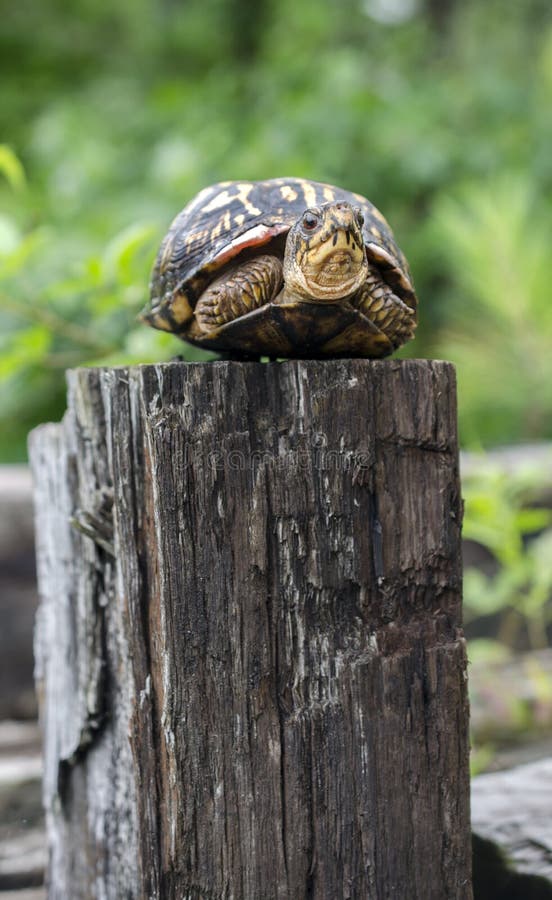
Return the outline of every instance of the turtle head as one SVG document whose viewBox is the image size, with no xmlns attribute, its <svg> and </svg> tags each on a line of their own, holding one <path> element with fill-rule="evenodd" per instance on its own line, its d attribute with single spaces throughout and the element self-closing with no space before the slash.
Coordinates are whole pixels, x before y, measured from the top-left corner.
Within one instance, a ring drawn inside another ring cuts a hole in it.
<svg viewBox="0 0 552 900">
<path fill-rule="evenodd" d="M 293 226 L 287 237 L 284 260 L 284 279 L 286 292 L 300 299 L 318 302 L 332 302 L 353 294 L 365 282 L 368 266 L 362 233 L 363 217 L 360 209 L 352 207 L 348 202 L 340 202 L 307 209 Z"/>
</svg>

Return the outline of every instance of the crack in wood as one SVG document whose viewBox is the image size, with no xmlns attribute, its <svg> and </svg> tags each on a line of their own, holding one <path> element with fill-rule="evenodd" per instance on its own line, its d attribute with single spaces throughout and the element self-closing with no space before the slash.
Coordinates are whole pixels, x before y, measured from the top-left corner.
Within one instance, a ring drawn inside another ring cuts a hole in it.
<svg viewBox="0 0 552 900">
<path fill-rule="evenodd" d="M 50 879 L 59 897 L 150 898 L 204 900 L 339 900 L 393 896 L 424 900 L 469 900 L 468 744 L 464 646 L 461 634 L 459 539 L 461 516 L 452 366 L 440 362 L 333 360 L 277 363 L 164 364 L 119 370 L 82 370 L 70 375 L 69 410 L 63 425 L 37 431 L 30 444 L 35 462 L 41 604 L 37 640 L 46 740 L 46 796 L 51 852 Z M 113 537 L 96 498 L 113 486 Z M 106 714 L 96 732 L 92 727 L 98 702 Z M 88 537 L 68 525 L 71 514 L 84 529 Z"/>
</svg>

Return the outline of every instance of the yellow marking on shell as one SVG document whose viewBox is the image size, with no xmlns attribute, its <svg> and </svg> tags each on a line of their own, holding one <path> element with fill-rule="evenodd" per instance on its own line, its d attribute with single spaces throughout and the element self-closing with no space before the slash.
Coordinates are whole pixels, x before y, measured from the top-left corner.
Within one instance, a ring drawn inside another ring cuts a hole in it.
<svg viewBox="0 0 552 900">
<path fill-rule="evenodd" d="M 280 192 L 283 199 L 292 202 L 296 200 L 298 196 L 297 192 L 292 188 L 288 185 L 285 185 L 280 188 Z"/>
<path fill-rule="evenodd" d="M 177 324 L 182 324 L 190 320 L 193 315 L 193 311 L 186 295 L 184 294 L 176 294 L 173 298 L 170 309 L 172 315 Z"/>
<path fill-rule="evenodd" d="M 173 329 L 173 326 L 162 316 L 158 313 L 154 312 L 143 317 L 143 318 L 148 324 L 153 325 L 156 329 L 165 331 L 170 333 Z"/>
<path fill-rule="evenodd" d="M 211 234 L 211 240 L 214 241 L 220 236 L 222 230 L 223 224 L 222 220 L 219 220 L 216 226 L 212 229 Z"/>
<path fill-rule="evenodd" d="M 237 226 L 240 227 L 242 226 L 245 220 L 245 215 L 241 213 L 234 217 L 234 221 Z"/>
<path fill-rule="evenodd" d="M 254 186 L 252 183 L 239 183 L 237 186 L 238 193 L 236 197 L 232 199 L 236 199 L 245 206 L 248 213 L 255 216 L 260 215 L 262 211 L 256 207 L 249 201 L 248 197 Z"/>
<path fill-rule="evenodd" d="M 207 213 L 216 211 L 230 205 L 236 201 L 244 206 L 247 212 L 251 215 L 255 216 L 260 215 L 262 211 L 249 201 L 249 195 L 255 186 L 251 183 L 234 183 L 229 183 L 236 191 L 226 189 L 216 195 L 210 201 L 207 205 L 203 207 L 203 212 Z"/>
<path fill-rule="evenodd" d="M 374 226 L 371 226 L 369 230 L 371 234 L 375 237 L 379 239 L 383 238 L 382 237 L 380 230 Z"/>
<path fill-rule="evenodd" d="M 212 186 L 210 186 L 201 190 L 192 200 L 188 203 L 183 211 L 188 214 L 202 204 L 207 196 L 212 192 Z"/>
<path fill-rule="evenodd" d="M 388 227 L 388 225 L 387 221 L 383 215 L 376 207 L 372 206 L 371 212 L 372 216 L 378 220 L 387 227 Z"/>
<path fill-rule="evenodd" d="M 186 248 L 188 249 L 195 243 L 202 242 L 205 238 L 209 236 L 209 230 L 206 229 L 201 231 L 191 233 L 186 239 Z"/>
<path fill-rule="evenodd" d="M 325 186 L 323 190 L 323 194 L 324 198 L 326 201 L 330 202 L 334 201 L 335 197 L 335 194 L 333 189 L 329 186 Z"/>
<path fill-rule="evenodd" d="M 316 192 L 314 188 L 309 182 L 303 181 L 301 184 L 305 201 L 306 207 L 311 207 L 316 205 Z"/>
<path fill-rule="evenodd" d="M 230 212 L 228 209 L 224 215 L 222 223 L 223 226 L 225 231 L 227 231 L 231 229 L 231 219 Z"/>
<path fill-rule="evenodd" d="M 209 203 L 205 206 L 203 208 L 202 212 L 206 213 L 215 211 L 231 204 L 236 198 L 236 196 L 225 189 L 220 193 L 215 195 Z"/>
</svg>

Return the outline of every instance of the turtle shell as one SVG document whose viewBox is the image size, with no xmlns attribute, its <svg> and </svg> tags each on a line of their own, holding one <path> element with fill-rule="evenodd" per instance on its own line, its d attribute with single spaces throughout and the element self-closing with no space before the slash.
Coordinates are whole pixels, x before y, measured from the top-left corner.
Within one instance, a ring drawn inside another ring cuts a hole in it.
<svg viewBox="0 0 552 900">
<path fill-rule="evenodd" d="M 238 255 L 271 252 L 283 258 L 285 237 L 292 226 L 307 208 L 329 203 L 346 202 L 361 209 L 364 216 L 363 233 L 368 260 L 379 269 L 382 276 L 401 300 L 415 310 L 417 301 L 406 259 L 396 243 L 389 225 L 377 208 L 363 196 L 331 185 L 295 178 L 278 178 L 259 182 L 237 181 L 220 182 L 201 191 L 174 220 L 160 248 L 153 270 L 151 282 L 151 303 L 142 314 L 142 319 L 154 327 L 179 334 L 184 338 L 196 301 L 205 288 L 230 261 L 235 262 Z M 206 338 L 201 345 L 209 346 Z"/>
</svg>

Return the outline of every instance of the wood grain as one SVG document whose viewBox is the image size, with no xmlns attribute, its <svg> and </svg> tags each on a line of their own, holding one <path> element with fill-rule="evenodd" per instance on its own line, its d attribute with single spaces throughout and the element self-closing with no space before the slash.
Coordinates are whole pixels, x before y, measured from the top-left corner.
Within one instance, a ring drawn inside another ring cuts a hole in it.
<svg viewBox="0 0 552 900">
<path fill-rule="evenodd" d="M 39 580 L 42 599 L 36 644 L 46 749 L 45 801 L 51 850 L 50 898 L 159 898 L 195 900 L 417 900 L 471 899 L 466 664 L 461 625 L 460 499 L 453 367 L 444 362 L 337 360 L 262 364 L 222 362 L 76 371 L 69 374 L 69 409 L 62 425 L 37 428 L 30 441 L 35 480 Z"/>
</svg>

